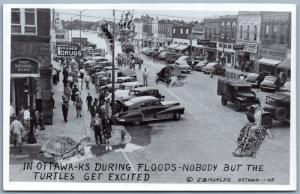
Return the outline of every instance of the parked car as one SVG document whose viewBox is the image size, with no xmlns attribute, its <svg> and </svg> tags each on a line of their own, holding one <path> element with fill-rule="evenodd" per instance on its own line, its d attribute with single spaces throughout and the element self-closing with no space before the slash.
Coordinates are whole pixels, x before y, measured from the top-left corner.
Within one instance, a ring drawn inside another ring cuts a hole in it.
<svg viewBox="0 0 300 194">
<path fill-rule="evenodd" d="M 134 81 L 136 82 L 128 82 L 120 84 L 119 87 L 120 90 L 127 90 L 129 91 L 136 88 L 142 87 L 144 86 L 143 83 L 137 82 L 139 81 Z"/>
<path fill-rule="evenodd" d="M 172 64 L 172 66 L 179 70 L 180 73 L 189 74 L 191 74 L 189 73 L 193 70 L 192 69 L 188 64 L 183 63 L 179 63 L 175 62 L 176 63 Z"/>
<path fill-rule="evenodd" d="M 155 97 L 160 100 L 163 101 L 165 97 L 166 96 L 161 95 L 158 89 L 151 87 L 137 87 L 139 88 L 135 88 L 129 91 L 129 97 L 131 98 L 139 96 L 151 96 Z"/>
<path fill-rule="evenodd" d="M 154 54 L 159 52 L 159 49 L 157 48 L 150 48 L 148 49 L 143 53 L 148 56 L 152 56 Z"/>
<path fill-rule="evenodd" d="M 257 73 L 249 73 L 247 76 L 247 78 L 245 80 L 253 85 L 251 86 L 253 87 L 260 87 L 261 82 L 263 81 L 265 76 L 263 74 Z"/>
<path fill-rule="evenodd" d="M 147 121 L 160 120 L 170 119 L 179 120 L 184 112 L 185 108 L 179 105 L 180 103 L 173 101 L 167 101 L 161 102 L 156 98 L 152 96 L 142 96 L 136 97 L 131 99 L 127 101 L 118 101 L 116 108 L 116 113 L 115 115 L 118 122 L 123 123 L 132 123 L 138 125 L 142 123 Z"/>
<path fill-rule="evenodd" d="M 176 63 L 186 65 L 190 65 L 188 66 L 193 67 L 193 61 L 191 57 L 187 56 L 181 56 L 174 62 Z"/>
<path fill-rule="evenodd" d="M 159 59 L 164 60 L 166 59 L 167 55 L 169 52 L 165 51 L 162 51 L 158 56 Z"/>
<path fill-rule="evenodd" d="M 273 124 L 273 120 L 278 121 L 284 121 L 289 122 L 290 120 L 290 95 L 289 91 L 284 93 L 277 93 L 272 95 L 266 96 L 266 101 L 264 107 L 263 105 L 262 124 L 265 128 L 271 128 Z M 254 122 L 254 114 L 257 107 L 257 106 L 253 105 L 249 107 L 248 106 L 248 110 L 246 114 L 248 119 L 250 122 Z"/>
<path fill-rule="evenodd" d="M 200 61 L 192 68 L 197 71 L 202 71 L 205 66 L 209 63 L 209 61 L 203 60 L 204 61 Z"/>
<path fill-rule="evenodd" d="M 279 90 L 282 92 L 290 92 L 291 88 L 291 80 L 289 79 L 287 79 L 283 85 Z"/>
<path fill-rule="evenodd" d="M 261 81 L 260 87 L 261 91 L 264 91 L 269 90 L 274 92 L 279 90 L 280 86 L 280 79 L 278 77 L 272 76 L 266 76 L 262 82 Z"/>
<path fill-rule="evenodd" d="M 127 76 L 125 77 L 118 77 L 117 79 L 117 83 L 119 83 L 132 82 L 136 81 L 136 79 L 132 77 Z"/>
<path fill-rule="evenodd" d="M 152 48 L 145 47 L 141 49 L 141 53 L 144 54 L 145 54 L 146 51 Z"/>
<path fill-rule="evenodd" d="M 226 106 L 228 101 L 233 103 L 234 104 L 234 108 L 236 111 L 240 111 L 248 106 L 260 103 L 259 99 L 256 97 L 256 93 L 252 90 L 252 85 L 249 83 L 245 81 L 241 80 L 219 79 L 218 81 L 217 90 L 217 94 L 221 96 L 221 101 L 222 105 Z"/>
<path fill-rule="evenodd" d="M 181 56 L 183 55 L 179 53 L 167 53 L 166 56 L 166 61 L 169 63 L 173 63 Z"/>
<path fill-rule="evenodd" d="M 223 75 L 225 72 L 225 70 L 220 63 L 212 62 L 208 63 L 203 69 L 203 72 L 207 74 L 211 74 L 210 73 L 214 74 L 218 74 Z"/>
</svg>

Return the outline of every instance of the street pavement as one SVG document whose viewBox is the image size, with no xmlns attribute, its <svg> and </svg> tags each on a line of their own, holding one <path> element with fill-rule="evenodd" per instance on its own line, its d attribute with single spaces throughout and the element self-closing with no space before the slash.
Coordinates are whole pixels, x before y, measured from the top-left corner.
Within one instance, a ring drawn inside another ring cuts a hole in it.
<svg viewBox="0 0 300 194">
<path fill-rule="evenodd" d="M 216 91 L 218 75 L 212 78 L 200 72 L 193 71 L 187 78 L 187 83 L 182 87 L 173 87 L 167 88 L 162 84 L 155 85 L 156 73 L 164 66 L 163 62 L 158 62 L 143 55 L 144 63 L 142 69 L 146 67 L 149 73 L 149 85 L 157 87 L 164 97 L 166 101 L 173 100 L 180 102 L 185 108 L 185 113 L 180 121 L 170 121 L 149 122 L 138 126 L 124 125 L 130 136 L 130 142 L 125 145 L 116 147 L 111 151 L 103 151 L 102 148 L 92 147 L 92 157 L 86 158 L 82 161 L 90 163 L 113 163 L 130 165 L 130 173 L 142 172 L 151 174 L 148 182 L 161 183 L 187 183 L 187 178 L 191 177 L 194 179 L 193 184 L 199 178 L 232 178 L 232 183 L 238 183 L 238 178 L 261 178 L 260 184 L 269 184 L 267 180 L 274 179 L 270 184 L 289 184 L 289 171 L 290 139 L 289 126 L 277 122 L 271 131 L 275 138 L 271 139 L 266 138 L 255 158 L 241 158 L 233 157 L 232 153 L 237 145 L 237 138 L 241 129 L 248 121 L 243 112 L 234 112 L 232 103 L 225 106 L 221 105 L 221 100 Z M 68 130 L 72 131 L 72 137 L 77 141 L 87 134 L 92 132 L 87 127 L 90 119 L 85 107 L 83 119 L 77 119 L 75 112 L 71 110 L 68 123 L 64 124 L 60 111 L 55 110 L 53 127 L 47 126 L 46 130 L 50 130 L 53 135 L 69 134 Z M 26 177 L 26 173 L 19 173 L 24 158 L 17 157 L 11 152 L 11 180 L 32 180 L 32 177 Z M 28 155 L 25 159 L 45 160 L 38 154 L 30 154 L 38 152 L 38 148 L 34 149 L 29 149 L 22 154 Z M 177 171 L 163 170 L 153 170 L 157 165 L 166 166 L 173 164 L 177 166 Z M 248 170 L 245 165 L 262 165 L 263 170 Z M 137 70 L 138 81 L 142 82 L 142 75 L 141 70 Z M 211 165 L 217 165 L 215 171 L 203 168 Z M 201 171 L 193 170 L 193 166 L 202 164 Z M 264 99 L 267 93 L 258 92 L 259 98 Z M 231 170 L 227 172 L 227 165 L 232 166 Z M 56 109 L 60 109 L 58 103 L 56 98 Z M 100 182 L 108 182 L 109 180 L 103 178 Z M 85 101 L 86 91 L 83 91 L 83 98 Z M 83 181 L 79 175 L 77 181 Z M 92 96 L 97 95 L 93 89 Z M 191 167 L 187 170 L 182 167 Z M 238 164 L 242 167 L 237 168 Z"/>
</svg>

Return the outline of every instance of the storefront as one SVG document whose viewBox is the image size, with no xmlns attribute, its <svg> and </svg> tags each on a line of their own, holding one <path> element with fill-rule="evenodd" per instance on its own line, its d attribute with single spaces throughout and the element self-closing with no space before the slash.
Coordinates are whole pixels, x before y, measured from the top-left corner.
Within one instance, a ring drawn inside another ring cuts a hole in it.
<svg viewBox="0 0 300 194">
<path fill-rule="evenodd" d="M 223 62 L 225 66 L 229 67 L 233 67 L 234 63 L 234 55 L 233 44 L 225 43 L 218 43 L 217 46 L 218 53 L 218 57 L 220 60 L 222 64 Z"/>
<path fill-rule="evenodd" d="M 259 58 L 258 62 L 259 66 L 259 72 L 263 72 L 272 75 L 278 75 L 280 71 L 280 70 L 278 67 L 283 61 L 287 59 L 287 45 L 276 44 L 272 44 L 270 45 L 261 45 L 259 49 Z M 284 64 L 288 63 L 288 61 L 286 61 L 282 66 L 284 67 L 285 65 Z"/>
<path fill-rule="evenodd" d="M 204 58 L 207 60 L 212 62 L 216 61 L 218 53 L 217 52 L 217 43 L 211 42 L 210 42 L 205 45 L 204 46 Z"/>
<path fill-rule="evenodd" d="M 236 50 L 237 54 L 235 67 L 236 69 L 240 69 L 246 66 L 248 66 L 247 68 L 252 71 L 256 71 L 257 69 L 256 61 L 258 60 L 257 51 L 258 53 L 257 43 L 241 42 L 237 43 L 237 45 L 239 45 L 243 46 L 243 49 L 241 50 Z"/>
<path fill-rule="evenodd" d="M 286 59 L 276 66 L 277 73 L 278 72 L 285 72 L 287 76 L 287 77 L 291 77 L 291 57 L 289 52 L 286 58 Z"/>
</svg>

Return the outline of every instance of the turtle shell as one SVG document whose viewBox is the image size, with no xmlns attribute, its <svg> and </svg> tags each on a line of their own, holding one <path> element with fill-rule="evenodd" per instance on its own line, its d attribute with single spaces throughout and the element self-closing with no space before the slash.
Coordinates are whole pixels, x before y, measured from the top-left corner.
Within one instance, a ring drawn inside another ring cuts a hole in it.
<svg viewBox="0 0 300 194">
<path fill-rule="evenodd" d="M 55 137 L 50 139 L 42 146 L 41 151 L 45 153 L 47 153 L 54 156 L 61 156 L 70 152 L 77 149 L 75 149 L 78 145 L 79 144 L 69 137 L 59 136 L 61 137 Z"/>
</svg>

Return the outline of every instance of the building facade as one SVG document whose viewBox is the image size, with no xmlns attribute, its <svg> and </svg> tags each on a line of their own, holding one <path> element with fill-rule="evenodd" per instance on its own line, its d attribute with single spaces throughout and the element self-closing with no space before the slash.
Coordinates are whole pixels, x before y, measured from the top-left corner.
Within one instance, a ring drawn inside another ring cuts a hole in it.
<svg viewBox="0 0 300 194">
<path fill-rule="evenodd" d="M 290 64 L 284 65 L 286 66 L 278 65 L 284 61 L 290 61 L 289 57 L 288 50 L 290 50 L 291 40 L 291 14 L 287 12 L 262 12 L 261 43 L 259 47 L 259 54 L 258 58 L 259 58 L 258 68 L 259 72 L 264 72 L 273 75 L 279 74 L 279 72 L 283 70 L 287 70 L 288 75 L 289 74 L 290 68 Z"/>
<path fill-rule="evenodd" d="M 17 113 L 20 111 L 21 107 L 34 107 L 41 112 L 44 119 L 44 124 L 52 124 L 53 106 L 51 100 L 52 92 L 51 75 L 52 71 L 51 62 L 50 39 L 51 17 L 50 9 L 23 9 L 15 8 L 11 10 L 11 81 L 11 86 L 10 97 L 11 103 Z"/>
<path fill-rule="evenodd" d="M 145 16 L 141 16 L 141 19 L 143 23 L 142 32 L 142 47 L 150 47 L 154 46 L 153 43 L 153 32 L 152 27 L 154 18 L 151 17 L 147 15 Z"/>
<path fill-rule="evenodd" d="M 158 39 L 159 45 L 160 47 L 165 46 L 167 46 L 171 44 L 172 40 L 172 31 L 173 25 L 171 21 L 169 20 L 159 20 L 158 23 Z"/>
<path fill-rule="evenodd" d="M 256 71 L 258 66 L 257 62 L 258 58 L 258 47 L 260 43 L 260 38 L 261 38 L 260 34 L 261 30 L 262 14 L 261 12 L 252 11 L 250 12 L 246 11 L 242 11 L 238 13 L 238 15 L 237 36 L 236 37 L 237 41 L 237 45 L 240 45 L 244 48 L 240 50 L 237 50 L 237 55 L 234 66 L 237 68 L 242 68 L 246 66 L 247 66 L 254 71 Z"/>
<path fill-rule="evenodd" d="M 218 56 L 217 47 L 217 43 L 219 42 L 220 36 L 220 25 L 219 18 L 213 17 L 215 18 L 204 18 L 203 23 L 204 23 L 205 33 L 204 35 L 205 39 L 202 43 L 204 51 L 204 55 L 207 60 L 212 61 L 216 61 L 216 60 Z"/>
<path fill-rule="evenodd" d="M 204 24 L 203 22 L 199 23 L 200 22 L 194 22 L 192 28 L 191 37 L 192 41 L 191 42 L 191 50 L 192 54 L 196 55 L 197 56 L 203 56 L 203 45 L 201 43 L 205 38 L 205 29 Z"/>
<path fill-rule="evenodd" d="M 233 67 L 234 63 L 235 52 L 233 48 L 234 44 L 236 43 L 237 23 L 237 15 L 224 15 L 226 16 L 221 16 L 219 17 L 220 27 L 220 37 L 218 43 L 217 42 L 218 57 L 224 66 L 225 65 L 231 67 Z"/>
</svg>

